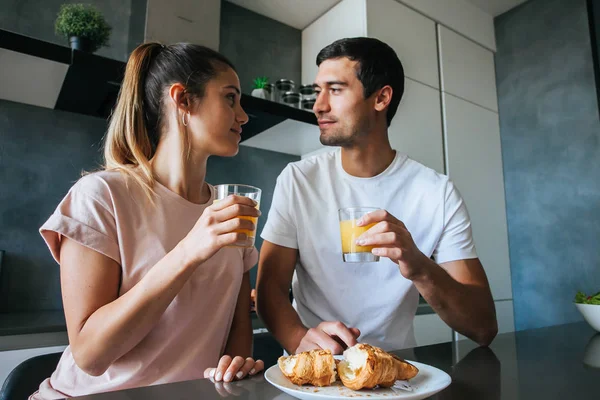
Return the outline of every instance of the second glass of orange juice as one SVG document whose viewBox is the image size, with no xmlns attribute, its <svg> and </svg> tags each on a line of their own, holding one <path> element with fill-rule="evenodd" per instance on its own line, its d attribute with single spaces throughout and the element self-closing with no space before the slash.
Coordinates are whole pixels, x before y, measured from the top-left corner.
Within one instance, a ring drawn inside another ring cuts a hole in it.
<svg viewBox="0 0 600 400">
<path fill-rule="evenodd" d="M 257 203 L 256 208 L 259 209 L 261 197 L 261 189 L 252 186 L 240 184 L 220 184 L 222 185 L 215 185 L 216 195 L 214 202 L 217 202 L 225 198 L 230 195 L 234 195 L 248 197 L 256 201 Z M 247 240 L 237 242 L 232 246 L 241 247 L 250 247 L 254 246 L 256 233 L 257 217 L 241 216 L 238 218 L 249 220 L 253 222 L 255 226 L 254 230 L 248 230 L 242 229 L 234 231 L 247 234 Z"/>
<path fill-rule="evenodd" d="M 378 262 L 380 257 L 371 253 L 373 246 L 361 246 L 356 244 L 356 240 L 365 232 L 376 224 L 371 224 L 363 226 L 357 226 L 357 222 L 360 218 L 369 213 L 378 210 L 378 208 L 370 207 L 350 207 L 338 209 L 343 259 L 344 262 Z"/>
</svg>

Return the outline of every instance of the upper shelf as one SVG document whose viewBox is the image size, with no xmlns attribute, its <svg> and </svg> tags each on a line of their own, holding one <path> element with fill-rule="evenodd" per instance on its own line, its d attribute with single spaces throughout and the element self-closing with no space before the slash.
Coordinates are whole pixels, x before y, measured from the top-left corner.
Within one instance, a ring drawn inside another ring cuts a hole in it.
<svg viewBox="0 0 600 400">
<path fill-rule="evenodd" d="M 0 29 L 0 68 L 3 72 L 0 78 L 0 99 L 13 101 L 103 118 L 108 118 L 115 103 L 125 71 L 125 63 L 93 54 L 82 52 L 9 31 Z M 311 126 L 317 126 L 317 120 L 313 113 L 244 94 L 241 100 L 242 106 L 251 119 L 243 128 L 242 142 L 247 140 L 287 120 Z"/>
</svg>

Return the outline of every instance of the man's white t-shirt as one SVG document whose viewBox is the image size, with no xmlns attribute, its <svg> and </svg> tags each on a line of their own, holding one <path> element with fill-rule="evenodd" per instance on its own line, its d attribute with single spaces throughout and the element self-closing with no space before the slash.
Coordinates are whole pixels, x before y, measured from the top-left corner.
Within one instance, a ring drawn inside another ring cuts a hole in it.
<svg viewBox="0 0 600 400">
<path fill-rule="evenodd" d="M 381 257 L 379 262 L 365 263 L 344 263 L 342 257 L 338 212 L 338 208 L 359 206 L 385 209 L 405 224 L 420 251 L 438 263 L 477 257 L 473 241 L 469 216 L 461 196 L 449 178 L 397 152 L 394 160 L 384 172 L 372 178 L 360 178 L 347 174 L 341 164 L 340 149 L 289 164 L 278 177 L 267 222 L 260 237 L 277 245 L 300 250 L 292 284 L 294 306 L 306 327 L 315 327 L 322 321 L 340 321 L 350 327 L 358 327 L 361 332 L 360 341 L 391 350 L 416 346 L 413 323 L 417 307 L 419 294 L 412 282 L 401 275 L 398 265 L 387 258 Z"/>
</svg>

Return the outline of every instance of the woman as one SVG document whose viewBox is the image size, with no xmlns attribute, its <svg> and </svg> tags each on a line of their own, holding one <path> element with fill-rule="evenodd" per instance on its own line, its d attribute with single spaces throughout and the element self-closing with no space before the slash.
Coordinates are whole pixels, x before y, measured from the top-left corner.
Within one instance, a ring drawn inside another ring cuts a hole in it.
<svg viewBox="0 0 600 400">
<path fill-rule="evenodd" d="M 264 369 L 263 362 L 251 359 L 250 285 L 248 271 L 257 261 L 257 250 L 226 246 L 246 237 L 236 229 L 254 229 L 253 223 L 239 216 L 260 216 L 252 199 L 234 196 L 213 204 L 214 188 L 204 181 L 208 156 L 234 156 L 238 151 L 241 128 L 249 119 L 240 106 L 240 82 L 231 63 L 220 54 L 205 47 L 189 44 L 162 45 L 147 42 L 135 49 L 129 58 L 121 91 L 106 137 L 104 170 L 84 176 L 72 188 L 40 231 L 61 269 L 61 285 L 70 346 L 65 350 L 55 372 L 41 384 L 33 399 L 51 399 L 207 377 L 225 381 L 243 378 Z"/>
</svg>

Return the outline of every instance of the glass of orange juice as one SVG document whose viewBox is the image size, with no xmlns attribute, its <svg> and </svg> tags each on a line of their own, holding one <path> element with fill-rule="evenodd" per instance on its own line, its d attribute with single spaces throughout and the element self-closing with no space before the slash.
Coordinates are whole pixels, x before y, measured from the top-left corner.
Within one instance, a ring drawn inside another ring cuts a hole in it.
<svg viewBox="0 0 600 400">
<path fill-rule="evenodd" d="M 378 262 L 380 257 L 371 253 L 373 246 L 361 246 L 356 244 L 356 240 L 365 232 L 375 225 L 374 223 L 364 226 L 357 226 L 356 224 L 359 219 L 369 213 L 380 209 L 379 208 L 369 207 L 351 207 L 347 208 L 342 208 L 338 210 L 342 248 L 343 262 Z"/>
<path fill-rule="evenodd" d="M 232 195 L 242 196 L 251 198 L 257 202 L 256 208 L 259 209 L 261 197 L 261 189 L 252 186 L 240 184 L 221 184 L 215 186 L 216 195 L 214 203 L 226 198 L 227 196 Z M 241 216 L 238 218 L 249 220 L 253 222 L 255 226 L 254 230 L 249 230 L 243 229 L 237 230 L 234 232 L 245 233 L 248 239 L 234 243 L 233 246 L 240 247 L 250 247 L 254 246 L 255 240 L 257 222 L 258 218 L 246 216 Z"/>
</svg>

